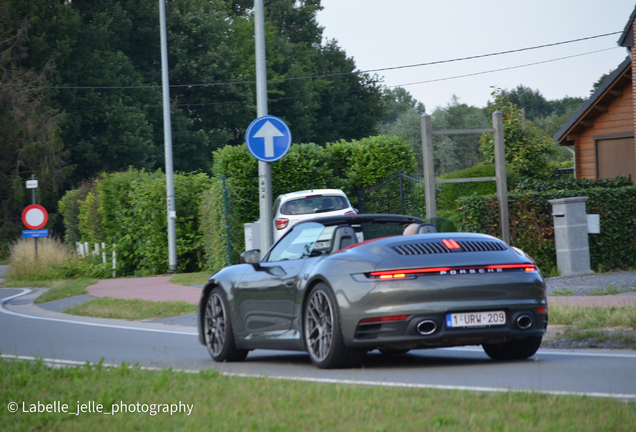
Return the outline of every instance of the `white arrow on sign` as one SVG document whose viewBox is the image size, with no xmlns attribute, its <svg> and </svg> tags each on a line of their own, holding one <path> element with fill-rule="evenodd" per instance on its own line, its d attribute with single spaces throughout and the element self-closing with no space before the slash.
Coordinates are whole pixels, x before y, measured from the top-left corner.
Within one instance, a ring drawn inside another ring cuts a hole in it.
<svg viewBox="0 0 636 432">
<path fill-rule="evenodd" d="M 282 133 L 268 120 L 253 136 L 255 138 L 264 138 L 265 146 L 265 157 L 267 158 L 274 157 L 274 137 L 281 137 L 286 136 Z"/>
</svg>

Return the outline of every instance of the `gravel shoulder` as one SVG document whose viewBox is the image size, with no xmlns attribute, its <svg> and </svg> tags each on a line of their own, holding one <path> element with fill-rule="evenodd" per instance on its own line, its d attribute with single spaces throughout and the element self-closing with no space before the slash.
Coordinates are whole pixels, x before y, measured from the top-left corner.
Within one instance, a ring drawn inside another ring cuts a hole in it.
<svg viewBox="0 0 636 432">
<path fill-rule="evenodd" d="M 616 294 L 621 295 L 636 294 L 636 271 L 616 271 L 618 272 L 598 273 L 589 275 L 575 276 L 566 276 L 546 278 L 546 287 L 549 296 L 560 295 L 572 296 L 591 295 L 616 292 Z"/>
</svg>

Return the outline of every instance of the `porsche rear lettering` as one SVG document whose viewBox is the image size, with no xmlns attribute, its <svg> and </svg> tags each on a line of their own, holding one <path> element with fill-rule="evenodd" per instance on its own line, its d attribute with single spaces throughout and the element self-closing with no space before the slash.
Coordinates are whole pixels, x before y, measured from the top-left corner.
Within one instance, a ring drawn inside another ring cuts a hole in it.
<svg viewBox="0 0 636 432">
<path fill-rule="evenodd" d="M 474 274 L 481 273 L 479 274 L 490 273 L 500 273 L 504 270 L 500 268 L 495 269 L 491 268 L 483 269 L 485 268 L 479 268 L 477 269 L 466 269 L 443 271 L 438 272 L 441 275 Z"/>
</svg>

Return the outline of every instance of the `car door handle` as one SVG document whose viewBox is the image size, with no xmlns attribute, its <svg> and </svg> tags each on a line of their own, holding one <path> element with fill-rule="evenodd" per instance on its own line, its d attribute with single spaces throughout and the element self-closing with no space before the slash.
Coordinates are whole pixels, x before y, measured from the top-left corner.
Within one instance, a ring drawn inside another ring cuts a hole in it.
<svg viewBox="0 0 636 432">
<path fill-rule="evenodd" d="M 285 281 L 285 286 L 288 287 L 292 287 L 294 285 L 295 281 L 292 279 Z"/>
</svg>

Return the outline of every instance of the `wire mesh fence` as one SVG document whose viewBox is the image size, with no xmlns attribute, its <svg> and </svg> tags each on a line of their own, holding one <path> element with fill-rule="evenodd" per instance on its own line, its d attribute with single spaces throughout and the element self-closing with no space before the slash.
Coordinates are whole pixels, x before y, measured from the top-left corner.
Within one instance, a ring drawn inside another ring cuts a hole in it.
<svg viewBox="0 0 636 432">
<path fill-rule="evenodd" d="M 415 216 L 424 219 L 426 218 L 424 181 L 422 175 L 402 173 L 401 169 L 398 173 L 387 176 L 379 180 L 374 184 L 358 190 L 358 208 L 360 212 L 369 214 L 373 213 L 400 214 Z"/>
</svg>

